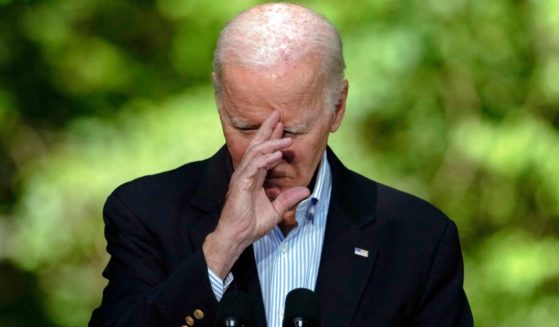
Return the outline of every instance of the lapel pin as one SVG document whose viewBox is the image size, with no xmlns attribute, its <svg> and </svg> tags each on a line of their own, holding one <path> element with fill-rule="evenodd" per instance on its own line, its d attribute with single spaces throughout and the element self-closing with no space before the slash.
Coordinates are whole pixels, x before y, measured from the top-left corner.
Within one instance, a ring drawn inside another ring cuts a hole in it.
<svg viewBox="0 0 559 327">
<path fill-rule="evenodd" d="M 360 256 L 367 258 L 369 254 L 369 251 L 367 250 L 356 247 L 354 249 L 354 254 Z"/>
</svg>

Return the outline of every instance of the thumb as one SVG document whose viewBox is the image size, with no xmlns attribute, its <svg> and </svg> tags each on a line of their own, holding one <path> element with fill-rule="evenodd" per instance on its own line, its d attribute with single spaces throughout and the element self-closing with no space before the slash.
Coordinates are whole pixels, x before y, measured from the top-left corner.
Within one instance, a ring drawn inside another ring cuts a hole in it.
<svg viewBox="0 0 559 327">
<path fill-rule="evenodd" d="M 275 210 L 280 216 L 284 214 L 288 210 L 295 206 L 301 201 L 308 197 L 310 193 L 309 189 L 305 187 L 300 186 L 298 187 L 293 187 L 285 190 L 280 193 L 272 203 Z"/>
</svg>

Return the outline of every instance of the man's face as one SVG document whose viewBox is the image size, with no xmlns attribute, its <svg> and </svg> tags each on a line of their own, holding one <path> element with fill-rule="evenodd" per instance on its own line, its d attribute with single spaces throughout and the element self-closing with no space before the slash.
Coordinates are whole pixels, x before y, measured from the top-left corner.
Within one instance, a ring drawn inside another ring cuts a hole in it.
<svg viewBox="0 0 559 327">
<path fill-rule="evenodd" d="M 217 99 L 222 126 L 228 149 L 231 155 L 234 167 L 238 166 L 251 140 L 265 119 L 274 111 L 279 112 L 285 136 L 292 138 L 292 144 L 283 153 L 282 162 L 268 172 L 264 185 L 268 197 L 275 198 L 281 190 L 294 186 L 308 186 L 311 180 L 327 144 L 328 135 L 339 127 L 345 110 L 345 101 L 347 94 L 347 85 L 340 94 L 340 99 L 335 112 L 326 107 L 324 92 L 325 79 L 320 72 L 320 61 L 315 57 L 308 57 L 297 62 L 268 69 L 227 65 L 222 68 L 221 91 Z"/>
</svg>

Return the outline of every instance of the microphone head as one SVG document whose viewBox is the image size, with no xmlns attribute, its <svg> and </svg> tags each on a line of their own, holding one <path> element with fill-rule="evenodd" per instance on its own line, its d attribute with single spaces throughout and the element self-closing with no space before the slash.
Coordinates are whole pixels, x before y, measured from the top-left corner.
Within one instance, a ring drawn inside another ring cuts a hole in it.
<svg viewBox="0 0 559 327">
<path fill-rule="evenodd" d="M 320 305 L 318 297 L 315 292 L 304 288 L 298 288 L 289 292 L 286 297 L 283 326 L 294 326 L 294 322 L 301 319 L 306 322 L 303 326 L 320 326 Z"/>
<path fill-rule="evenodd" d="M 253 302 L 248 294 L 240 291 L 232 291 L 224 294 L 219 304 L 216 316 L 216 326 L 230 326 L 226 321 L 236 320 L 235 326 L 255 327 L 256 325 Z"/>
</svg>

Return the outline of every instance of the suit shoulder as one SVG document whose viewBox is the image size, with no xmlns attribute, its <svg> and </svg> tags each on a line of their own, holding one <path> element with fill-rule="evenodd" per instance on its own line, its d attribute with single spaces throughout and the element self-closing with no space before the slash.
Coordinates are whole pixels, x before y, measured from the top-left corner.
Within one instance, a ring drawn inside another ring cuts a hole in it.
<svg viewBox="0 0 559 327">
<path fill-rule="evenodd" d="M 447 225 L 451 221 L 445 213 L 434 205 L 427 201 L 419 197 L 375 181 L 352 171 L 353 176 L 368 199 L 374 202 L 375 212 L 379 218 L 383 218 L 401 221 L 411 226 L 427 224 L 432 227 L 438 225 L 442 227 Z"/>
<path fill-rule="evenodd" d="M 124 201 L 131 200 L 135 201 L 152 200 L 155 198 L 162 198 L 173 199 L 195 188 L 207 165 L 208 159 L 188 163 L 174 169 L 154 174 L 143 176 L 124 183 L 116 188 L 111 195 L 115 195 Z"/>
</svg>

